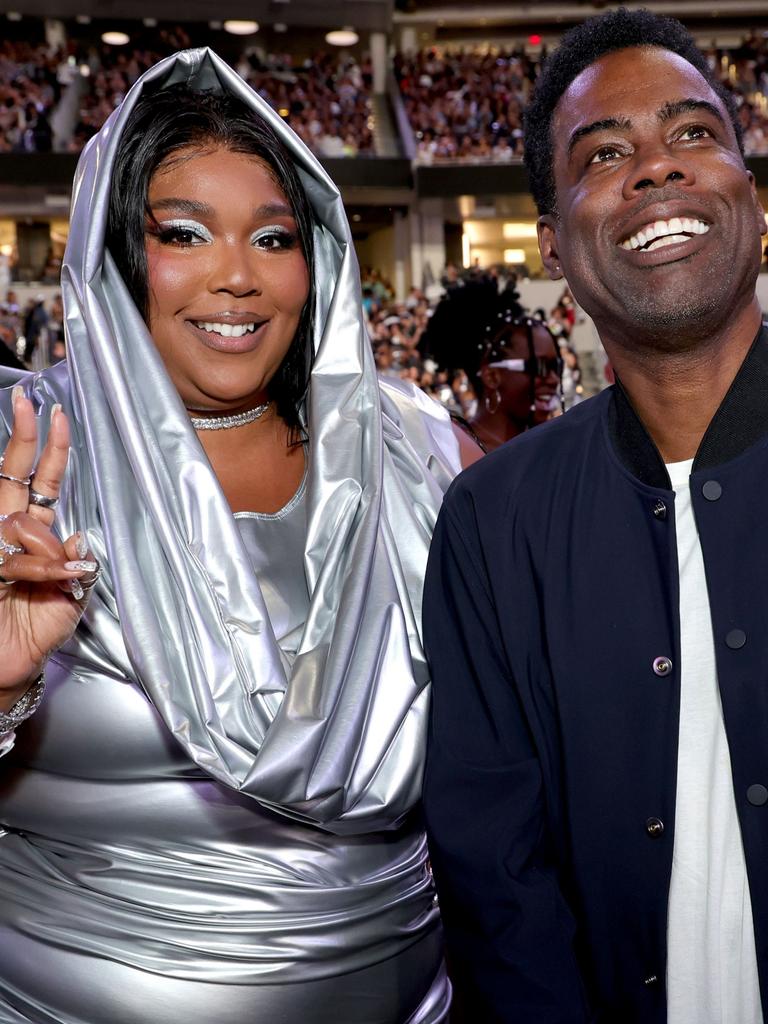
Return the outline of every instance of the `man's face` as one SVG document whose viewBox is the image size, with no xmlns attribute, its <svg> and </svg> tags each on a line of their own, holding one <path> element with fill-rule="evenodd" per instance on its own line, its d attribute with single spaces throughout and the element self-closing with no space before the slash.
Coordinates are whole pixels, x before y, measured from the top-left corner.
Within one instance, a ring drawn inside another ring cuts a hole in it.
<svg viewBox="0 0 768 1024">
<path fill-rule="evenodd" d="M 761 235 L 767 231 L 751 173 L 745 169 L 727 110 L 699 73 L 683 58 L 657 47 L 630 48 L 608 54 L 583 71 L 565 92 L 556 109 L 552 129 L 558 216 L 541 217 L 539 228 L 542 255 L 551 277 L 565 276 L 576 299 L 597 322 L 602 334 L 622 342 L 641 332 L 649 342 L 667 351 L 706 335 L 751 299 L 762 256 Z"/>
</svg>

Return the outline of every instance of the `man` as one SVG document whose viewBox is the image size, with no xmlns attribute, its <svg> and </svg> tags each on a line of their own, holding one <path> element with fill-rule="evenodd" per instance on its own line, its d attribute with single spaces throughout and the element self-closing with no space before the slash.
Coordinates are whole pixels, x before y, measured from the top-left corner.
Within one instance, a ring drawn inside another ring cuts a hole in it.
<svg viewBox="0 0 768 1024">
<path fill-rule="evenodd" d="M 754 1024 L 768 1018 L 768 529 L 768 338 L 754 293 L 765 223 L 752 176 L 743 163 L 736 111 L 681 25 L 641 12 L 617 11 L 587 22 L 566 36 L 538 83 L 526 123 L 526 159 L 538 207 L 541 254 L 551 278 L 565 277 L 576 299 L 593 317 L 620 384 L 488 456 L 458 479 L 445 502 L 432 551 L 425 596 L 425 635 L 435 682 L 425 808 L 454 981 L 469 1020 L 483 1024 L 711 1024 Z"/>
</svg>

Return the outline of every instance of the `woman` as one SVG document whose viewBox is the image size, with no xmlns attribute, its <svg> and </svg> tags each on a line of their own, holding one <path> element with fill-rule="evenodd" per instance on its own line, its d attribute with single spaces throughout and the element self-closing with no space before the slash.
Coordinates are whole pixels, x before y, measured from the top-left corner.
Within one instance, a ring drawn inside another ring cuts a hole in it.
<svg viewBox="0 0 768 1024">
<path fill-rule="evenodd" d="M 481 349 L 480 363 L 475 378 L 481 401 L 471 425 L 477 438 L 487 451 L 492 450 L 533 426 L 543 423 L 561 409 L 561 386 L 562 360 L 555 340 L 544 322 L 525 316 L 521 308 L 516 316 L 513 312 L 500 315 L 501 326 L 494 326 L 492 339 Z"/>
<path fill-rule="evenodd" d="M 361 313 L 356 261 L 339 194 L 314 159 L 274 113 L 212 52 L 198 49 L 164 60 L 141 79 L 80 159 L 63 281 L 69 362 L 0 392 L 8 442 L 0 482 L 0 627 L 2 708 L 24 718 L 43 684 L 32 684 L 48 651 L 47 694 L 0 770 L 0 1021 L 64 1024 L 243 1024 L 247 1021 L 424 1024 L 446 1020 L 449 990 L 441 965 L 439 929 L 422 833 L 411 812 L 420 789 L 427 675 L 419 638 L 421 575 L 441 494 L 458 467 L 457 440 L 435 404 L 395 383 L 378 385 Z M 29 486 L 36 448 L 35 410 L 46 442 Z"/>
</svg>

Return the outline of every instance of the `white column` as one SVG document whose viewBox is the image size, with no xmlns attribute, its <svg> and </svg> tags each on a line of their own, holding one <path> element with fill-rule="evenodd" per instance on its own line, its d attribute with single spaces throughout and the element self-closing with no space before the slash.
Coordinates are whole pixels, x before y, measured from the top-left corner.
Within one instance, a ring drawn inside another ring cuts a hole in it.
<svg viewBox="0 0 768 1024">
<path fill-rule="evenodd" d="M 387 42 L 386 35 L 381 32 L 372 32 L 369 40 L 373 76 L 373 94 L 382 94 L 386 92 L 387 63 Z"/>
<path fill-rule="evenodd" d="M 55 19 L 45 19 L 44 23 L 45 35 L 47 46 L 51 49 L 62 47 L 66 44 L 66 33 L 64 24 L 61 20 Z"/>
<path fill-rule="evenodd" d="M 409 259 L 409 251 L 410 233 L 409 216 L 396 212 L 394 216 L 394 283 L 396 301 L 404 301 L 410 286 Z"/>
<path fill-rule="evenodd" d="M 441 199 L 425 199 L 419 203 L 420 235 L 420 260 L 421 280 L 415 278 L 414 283 L 420 287 L 439 281 L 446 262 L 445 234 L 443 216 L 443 205 Z"/>
<path fill-rule="evenodd" d="M 418 49 L 417 39 L 417 35 L 415 27 L 409 26 L 404 26 L 401 31 L 401 37 L 400 48 L 402 53 L 407 55 L 416 53 Z"/>
</svg>

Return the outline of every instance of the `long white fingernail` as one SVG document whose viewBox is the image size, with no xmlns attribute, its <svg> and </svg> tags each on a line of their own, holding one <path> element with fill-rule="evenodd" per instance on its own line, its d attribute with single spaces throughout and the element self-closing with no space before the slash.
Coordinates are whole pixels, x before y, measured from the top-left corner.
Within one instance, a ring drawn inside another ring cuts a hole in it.
<svg viewBox="0 0 768 1024">
<path fill-rule="evenodd" d="M 23 386 L 19 385 L 15 385 L 12 391 L 12 404 L 15 412 L 16 404 L 19 398 L 23 397 L 24 391 Z"/>
<path fill-rule="evenodd" d="M 97 561 L 83 560 L 78 561 L 69 561 L 64 564 L 64 568 L 68 571 L 93 573 L 97 571 L 98 567 Z"/>
<path fill-rule="evenodd" d="M 52 407 L 50 416 L 50 420 L 51 424 L 52 424 L 57 413 L 62 410 L 61 404 L 57 403 Z"/>
<path fill-rule="evenodd" d="M 83 599 L 84 595 L 84 590 L 82 586 L 79 581 L 75 579 L 76 580 L 72 580 L 70 586 L 71 592 L 74 598 L 79 601 Z"/>
<path fill-rule="evenodd" d="M 88 545 L 86 537 L 81 531 L 76 534 L 76 550 L 77 554 L 80 559 L 85 559 L 88 552 Z"/>
</svg>

